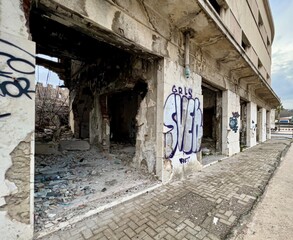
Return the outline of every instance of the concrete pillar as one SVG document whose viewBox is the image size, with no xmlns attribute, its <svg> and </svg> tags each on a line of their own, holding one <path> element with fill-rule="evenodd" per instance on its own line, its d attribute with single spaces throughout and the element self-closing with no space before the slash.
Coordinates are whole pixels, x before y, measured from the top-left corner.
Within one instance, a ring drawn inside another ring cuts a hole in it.
<svg viewBox="0 0 293 240">
<path fill-rule="evenodd" d="M 223 109 L 223 116 L 222 127 L 223 131 L 222 138 L 222 153 L 226 155 L 230 156 L 236 153 L 240 152 L 240 135 L 239 131 L 240 123 L 240 99 L 239 95 L 236 94 L 229 90 L 225 90 L 227 91 L 223 91 L 223 98 L 222 96 L 223 105 L 222 103 Z"/>
<path fill-rule="evenodd" d="M 110 149 L 110 121 L 108 113 L 108 97 L 105 95 L 101 96 L 100 97 L 100 102 L 102 118 L 102 125 L 101 123 L 102 131 L 102 147 L 104 151 L 108 152 Z"/>
<path fill-rule="evenodd" d="M 90 144 L 96 145 L 100 145 L 101 147 L 102 141 L 102 116 L 100 103 L 99 96 L 95 95 L 94 98 L 93 108 L 90 113 L 90 117 L 89 121 L 90 129 L 89 134 L 90 140 Z"/>
<path fill-rule="evenodd" d="M 25 15 L 23 11 L 23 1 L 17 0 L 2 0 L 0 6 L 0 47 L 1 51 L 0 56 L 1 60 L 0 71 L 0 99 L 1 103 L 0 114 L 0 129 L 1 133 L 0 144 L 0 233 L 1 239 L 32 239 L 33 235 L 33 228 L 34 220 L 33 216 L 34 204 L 34 149 L 35 107 L 35 45 L 29 38 Z"/>
<path fill-rule="evenodd" d="M 171 177 L 181 178 L 191 172 L 201 169 L 200 158 L 200 150 L 203 133 L 203 113 L 203 97 L 201 93 L 201 77 L 193 72 L 191 72 L 190 78 L 186 78 L 184 74 L 184 68 L 177 63 L 170 60 L 164 59 L 164 79 L 161 80 L 164 82 L 164 112 L 163 119 L 164 151 L 163 173 L 162 177 L 163 181 L 168 181 Z"/>
<path fill-rule="evenodd" d="M 260 121 L 260 126 L 258 126 L 259 134 L 259 142 L 263 142 L 266 141 L 266 110 L 265 108 L 261 108 L 259 111 Z"/>
<path fill-rule="evenodd" d="M 266 137 L 267 139 L 271 139 L 271 111 L 267 111 L 266 114 Z"/>
<path fill-rule="evenodd" d="M 76 95 L 76 94 L 75 90 L 71 90 L 73 91 L 70 91 L 69 96 L 69 110 L 70 108 L 69 117 L 69 125 L 71 129 L 72 133 L 75 133 L 75 127 L 74 114 L 72 106 L 73 104 L 74 99 Z"/>
<path fill-rule="evenodd" d="M 256 144 L 256 133 L 257 115 L 257 106 L 255 103 L 251 102 L 250 101 L 247 105 L 247 146 L 250 147 L 255 146 Z"/>
</svg>

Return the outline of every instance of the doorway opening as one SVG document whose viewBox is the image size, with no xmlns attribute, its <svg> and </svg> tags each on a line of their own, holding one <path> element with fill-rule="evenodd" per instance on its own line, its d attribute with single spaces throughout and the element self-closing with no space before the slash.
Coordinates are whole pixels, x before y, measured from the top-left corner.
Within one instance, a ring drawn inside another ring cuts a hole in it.
<svg viewBox="0 0 293 240">
<path fill-rule="evenodd" d="M 65 26 L 52 17 L 52 11 L 41 4 L 32 6 L 30 17 L 30 28 L 32 40 L 36 42 L 36 50 L 38 54 L 43 54 L 57 58 L 58 62 L 39 60 L 39 64 L 57 73 L 64 82 L 65 87 L 69 90 L 66 103 L 67 109 L 63 118 L 69 134 L 65 136 L 57 132 L 63 127 L 54 127 L 55 136 L 44 142 L 40 139 L 43 144 L 36 144 L 35 169 L 35 232 L 41 234 L 55 230 L 67 222 L 94 209 L 151 187 L 159 183 L 155 176 L 156 154 L 156 109 L 155 105 L 156 97 L 156 61 L 148 55 L 143 58 L 143 54 L 124 50 L 122 45 L 118 48 L 85 33 L 87 27 L 82 31 L 78 28 Z M 54 94 L 54 101 L 58 101 L 61 95 L 59 86 L 59 93 Z M 48 107 L 44 106 L 43 110 L 48 112 Z M 146 169 L 141 170 L 140 166 L 147 166 Z"/>
<path fill-rule="evenodd" d="M 212 162 L 217 161 L 223 157 L 221 147 L 222 149 L 222 91 L 204 82 L 202 85 L 203 105 L 203 136 L 202 143 L 203 165 L 206 165 Z"/>
</svg>

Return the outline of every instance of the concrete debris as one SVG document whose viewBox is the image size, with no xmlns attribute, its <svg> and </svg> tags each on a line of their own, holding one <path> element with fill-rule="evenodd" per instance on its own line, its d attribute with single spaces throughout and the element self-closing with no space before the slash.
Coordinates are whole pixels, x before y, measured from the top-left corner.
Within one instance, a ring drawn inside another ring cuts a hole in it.
<svg viewBox="0 0 293 240">
<path fill-rule="evenodd" d="M 152 176 L 140 172 L 129 165 L 134 155 L 134 147 L 128 146 L 123 151 L 124 147 L 118 144 L 113 146 L 109 154 L 104 154 L 94 147 L 87 151 L 68 151 L 64 150 L 57 155 L 42 155 L 36 156 L 35 187 L 35 232 L 44 231 L 49 228 L 53 228 L 58 223 L 67 221 L 75 216 L 79 215 L 123 197 L 133 194 L 158 183 Z M 79 143 L 85 141 L 78 141 Z"/>
<path fill-rule="evenodd" d="M 90 149 L 90 145 L 89 145 L 88 141 L 82 140 L 61 140 L 60 143 L 60 150 L 77 150 L 81 151 L 88 150 Z"/>
<path fill-rule="evenodd" d="M 207 148 L 202 148 L 202 151 L 203 155 L 210 155 L 211 154 L 211 150 Z"/>
<path fill-rule="evenodd" d="M 57 144 L 53 142 L 44 143 L 40 142 L 36 142 L 35 145 L 35 154 L 43 154 L 47 155 L 54 154 L 58 154 L 58 144 Z"/>
</svg>

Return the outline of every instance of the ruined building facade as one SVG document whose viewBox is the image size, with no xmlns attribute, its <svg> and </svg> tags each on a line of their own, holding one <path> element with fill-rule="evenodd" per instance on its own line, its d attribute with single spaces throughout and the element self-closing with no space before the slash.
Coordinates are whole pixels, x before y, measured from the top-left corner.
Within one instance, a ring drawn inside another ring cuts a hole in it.
<svg viewBox="0 0 293 240">
<path fill-rule="evenodd" d="M 5 0 L 0 2 L 0 127 L 2 134 L 0 141 L 0 232 L 3 239 L 31 239 L 33 232 L 35 94 L 35 64 L 43 65 L 56 72 L 70 90 L 71 127 L 76 138 L 89 139 L 90 143 L 108 151 L 112 142 L 128 142 L 135 145 L 136 151 L 132 164 L 139 169 L 142 165 L 164 182 L 181 177 L 202 167 L 202 149 L 206 148 L 212 152 L 230 156 L 237 153 L 243 148 L 253 146 L 270 138 L 271 111 L 281 103 L 271 87 L 271 47 L 274 35 L 274 27 L 268 0 L 187 0 L 183 1 L 125 0 Z M 57 57 L 60 61 L 54 62 L 36 57 L 37 53 Z"/>
</svg>

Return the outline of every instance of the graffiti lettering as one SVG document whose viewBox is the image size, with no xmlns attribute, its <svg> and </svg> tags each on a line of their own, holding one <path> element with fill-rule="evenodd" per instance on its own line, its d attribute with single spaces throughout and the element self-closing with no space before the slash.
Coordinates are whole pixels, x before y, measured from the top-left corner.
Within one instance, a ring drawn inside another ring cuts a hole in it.
<svg viewBox="0 0 293 240">
<path fill-rule="evenodd" d="M 190 98 L 192 98 L 192 89 L 190 88 L 187 89 L 185 86 L 184 88 L 178 87 L 177 89 L 175 85 L 173 85 L 172 90 L 173 93 L 179 93 L 177 94 L 188 96 Z"/>
<path fill-rule="evenodd" d="M 7 113 L 3 114 L 0 114 L 0 118 L 6 117 L 11 115 L 11 113 Z"/>
<path fill-rule="evenodd" d="M 198 98 L 192 98 L 192 90 L 190 89 L 187 90 L 173 86 L 173 93 L 169 95 L 165 102 L 164 109 L 164 125 L 167 129 L 167 131 L 164 131 L 165 139 L 165 158 L 172 158 L 175 154 L 177 150 L 189 155 L 189 154 L 198 152 L 200 150 L 201 140 L 203 134 L 202 119 L 202 112 L 200 108 L 200 102 Z"/>
<path fill-rule="evenodd" d="M 186 157 L 188 158 L 180 158 L 179 160 L 181 164 L 187 163 L 189 161 L 190 157 Z"/>
<path fill-rule="evenodd" d="M 8 97 L 16 98 L 20 97 L 25 94 L 28 98 L 32 99 L 29 93 L 34 93 L 35 91 L 30 89 L 30 81 L 25 77 L 13 77 L 13 74 L 20 74 L 29 75 L 34 74 L 34 70 L 35 66 L 33 63 L 26 59 L 15 56 L 6 52 L 0 51 L 0 61 L 3 57 L 6 61 L 6 63 L 10 70 L 9 72 L 0 70 L 0 96 L 3 97 L 10 96 Z M 10 49 L 17 54 L 18 53 L 22 56 L 32 59 L 34 59 L 33 55 L 21 48 L 7 41 L 0 39 L 0 44 L 5 46 Z M 1 81 L 3 77 L 6 80 Z"/>
</svg>

